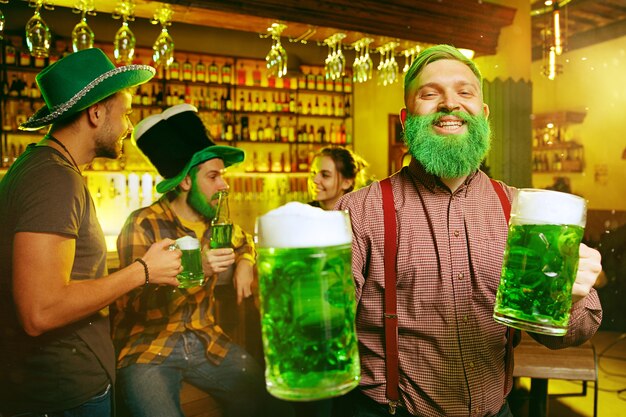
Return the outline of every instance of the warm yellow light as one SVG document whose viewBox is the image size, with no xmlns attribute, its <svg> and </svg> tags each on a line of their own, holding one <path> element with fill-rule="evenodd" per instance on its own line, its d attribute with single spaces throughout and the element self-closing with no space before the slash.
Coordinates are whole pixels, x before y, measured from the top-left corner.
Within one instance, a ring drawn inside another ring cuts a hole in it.
<svg viewBox="0 0 626 417">
<path fill-rule="evenodd" d="M 548 79 L 550 80 L 554 80 L 556 76 L 556 56 L 555 47 L 551 47 L 550 49 L 549 56 L 548 75 Z"/>
<path fill-rule="evenodd" d="M 553 13 L 554 27 L 554 41 L 555 51 L 556 55 L 561 55 L 562 51 L 562 42 L 560 28 L 560 14 L 559 10 L 555 10 Z"/>
<path fill-rule="evenodd" d="M 550 129 L 554 128 L 554 124 L 550 122 L 548 123 L 547 123 L 546 127 Z"/>
<path fill-rule="evenodd" d="M 461 52 L 465 57 L 469 59 L 473 59 L 475 52 L 474 50 L 468 49 L 458 48 L 459 52 Z"/>
</svg>

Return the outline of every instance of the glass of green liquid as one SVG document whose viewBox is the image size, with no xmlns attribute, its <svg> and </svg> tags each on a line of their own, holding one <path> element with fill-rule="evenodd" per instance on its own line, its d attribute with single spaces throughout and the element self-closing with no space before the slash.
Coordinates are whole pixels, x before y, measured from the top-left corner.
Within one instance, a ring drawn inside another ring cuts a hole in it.
<svg viewBox="0 0 626 417">
<path fill-rule="evenodd" d="M 547 190 L 531 189 L 520 189 L 513 202 L 501 278 L 497 292 L 493 318 L 498 322 L 526 331 L 551 335 L 566 335 L 572 302 L 572 288 L 576 277 L 579 258 L 579 247 L 583 236 L 586 219 L 586 203 L 583 198 L 570 194 Z"/>
<path fill-rule="evenodd" d="M 189 288 L 198 286 L 203 284 L 204 278 L 204 273 L 202 267 L 202 255 L 200 247 L 200 242 L 195 238 L 190 236 L 186 236 L 176 240 L 175 244 L 171 246 L 172 249 L 176 248 L 180 249 L 182 253 L 181 262 L 183 269 L 181 273 L 176 276 L 180 284 L 178 288 Z"/>
<path fill-rule="evenodd" d="M 326 211 L 300 203 L 291 202 L 258 218 L 256 226 L 262 335 L 266 365 L 265 377 L 267 390 L 277 398 L 298 401 L 307 401 L 328 398 L 344 394 L 357 386 L 360 379 L 360 366 L 355 324 L 356 305 L 354 284 L 351 271 L 351 227 L 347 213 L 340 211 Z"/>
</svg>

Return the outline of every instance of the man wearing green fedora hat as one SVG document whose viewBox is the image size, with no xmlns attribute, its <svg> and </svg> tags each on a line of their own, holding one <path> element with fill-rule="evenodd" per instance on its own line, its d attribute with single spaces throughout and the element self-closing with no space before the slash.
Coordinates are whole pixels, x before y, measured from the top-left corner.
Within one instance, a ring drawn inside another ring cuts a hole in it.
<svg viewBox="0 0 626 417">
<path fill-rule="evenodd" d="M 210 139 L 195 107 L 188 104 L 180 104 L 143 120 L 135 128 L 133 137 L 138 147 L 150 160 L 164 180 L 157 184 L 157 191 L 164 194 L 158 201 L 131 214 L 122 229 L 117 241 L 120 265 L 129 265 L 134 258 L 143 255 L 154 241 L 166 238 L 175 239 L 191 235 L 202 243 L 204 283 L 197 287 L 172 290 L 150 286 L 134 290 L 118 299 L 113 316 L 113 339 L 118 355 L 118 388 L 121 398 L 133 416 L 158 417 L 183 416 L 178 400 L 183 379 L 211 394 L 223 407 L 226 416 L 252 416 L 260 410 L 260 403 L 265 397 L 262 370 L 252 357 L 241 347 L 233 343 L 216 322 L 214 315 L 214 288 L 223 283 L 235 286 L 239 302 L 250 295 L 256 253 L 252 237 L 235 224 L 232 233 L 232 248 L 208 249 L 211 235 L 211 223 L 216 211 L 216 193 L 229 189 L 223 175 L 226 168 L 244 160 L 242 149 L 215 145 Z"/>
<path fill-rule="evenodd" d="M 115 375 L 115 358 L 109 330 L 108 305 L 128 291 L 148 283 L 178 285 L 177 274 L 181 271 L 180 250 L 167 250 L 173 241 L 166 239 L 155 244 L 133 263 L 117 272 L 107 275 L 105 239 L 96 216 L 95 206 L 80 170 L 96 157 L 116 158 L 120 155 L 122 142 L 133 129 L 128 116 L 131 110 L 131 88 L 147 81 L 155 74 L 150 66 L 133 65 L 116 68 L 100 49 L 89 49 L 72 54 L 45 68 L 35 77 L 46 104 L 19 128 L 36 131 L 51 124 L 49 131 L 39 143 L 29 145 L 26 150 L 12 165 L 0 185 L 0 416 L 79 416 L 108 417 L 112 414 L 111 391 Z"/>
</svg>

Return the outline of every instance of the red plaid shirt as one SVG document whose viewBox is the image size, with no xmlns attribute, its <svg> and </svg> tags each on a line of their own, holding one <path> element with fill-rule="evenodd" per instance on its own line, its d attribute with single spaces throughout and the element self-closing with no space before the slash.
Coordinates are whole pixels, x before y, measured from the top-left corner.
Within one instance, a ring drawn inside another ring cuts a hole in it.
<svg viewBox="0 0 626 417">
<path fill-rule="evenodd" d="M 112 337 L 118 353 L 118 368 L 135 363 L 160 364 L 169 356 L 183 332 L 190 331 L 196 334 L 203 342 L 206 348 L 206 356 L 212 362 L 218 365 L 227 354 L 229 338 L 216 323 L 213 313 L 214 305 L 213 291 L 216 280 L 209 278 L 204 285 L 187 289 L 180 289 L 167 286 L 150 285 L 133 290 L 116 301 L 113 313 Z M 195 236 L 195 232 L 184 227 L 170 207 L 169 193 L 150 206 L 134 211 L 127 220 L 118 238 L 117 244 L 121 267 L 125 267 L 138 257 L 143 256 L 152 243 L 167 238 L 175 239 L 187 235 Z M 234 225 L 232 241 L 237 263 L 241 259 L 247 259 L 255 263 L 256 253 L 252 236 L 244 232 L 238 225 Z M 234 265 L 220 274 L 220 278 L 232 279 Z M 210 227 L 200 239 L 202 245 L 208 245 L 210 238 Z"/>
<path fill-rule="evenodd" d="M 391 177 L 396 210 L 398 243 L 397 264 L 397 281 L 399 352 L 399 386 L 401 405 L 415 416 L 494 416 L 505 402 L 505 385 L 511 386 L 511 376 L 505 376 L 506 327 L 495 322 L 492 317 L 507 235 L 507 226 L 500 202 L 487 176 L 480 171 L 471 175 L 453 194 L 436 178 L 427 174 L 415 160 Z M 350 210 L 353 231 L 353 269 L 358 305 L 356 318 L 362 368 L 361 390 L 379 403 L 388 403 L 385 394 L 385 362 L 383 320 L 384 280 L 383 256 L 384 228 L 381 190 L 378 182 L 368 187 L 346 195 L 338 203 L 336 208 Z M 596 291 L 573 306 L 568 335 L 561 337 L 532 335 L 548 347 L 556 348 L 569 346 L 590 338 L 598 328 L 601 318 L 601 310 Z M 511 197 L 514 188 L 504 186 L 506 193 Z"/>
</svg>

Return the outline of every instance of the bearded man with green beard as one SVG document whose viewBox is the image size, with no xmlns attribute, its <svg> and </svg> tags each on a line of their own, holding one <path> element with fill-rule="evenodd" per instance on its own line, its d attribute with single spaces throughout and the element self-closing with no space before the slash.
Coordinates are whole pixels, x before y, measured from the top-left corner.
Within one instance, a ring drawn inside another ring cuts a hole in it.
<svg viewBox="0 0 626 417">
<path fill-rule="evenodd" d="M 388 416 L 393 410 L 397 416 L 488 416 L 511 417 L 507 399 L 512 386 L 512 349 L 514 333 L 492 319 L 508 229 L 506 217 L 515 189 L 500 182 L 492 181 L 479 168 L 490 147 L 489 108 L 483 101 L 481 75 L 475 64 L 450 45 L 437 45 L 421 52 L 405 76 L 404 91 L 405 107 L 401 112 L 405 140 L 412 158 L 410 164 L 387 179 L 343 196 L 334 208 L 349 211 L 353 230 L 353 271 L 358 305 L 356 323 L 360 350 L 362 377 L 359 385 L 342 404 L 348 404 L 354 408 L 343 414 L 357 417 Z M 581 244 L 578 270 L 572 296 L 573 302 L 568 333 L 562 337 L 530 335 L 542 344 L 555 349 L 580 344 L 592 337 L 599 326 L 602 313 L 597 294 L 592 287 L 601 269 L 599 252 Z M 395 307 L 387 304 L 395 298 Z M 390 203 L 383 210 L 383 201 Z M 386 284 L 386 274 L 392 277 Z"/>
<path fill-rule="evenodd" d="M 134 128 L 133 139 L 164 179 L 155 188 L 164 195 L 153 204 L 133 212 L 127 220 L 118 238 L 117 247 L 122 267 L 141 257 L 153 241 L 165 238 L 175 239 L 190 236 L 197 238 L 202 245 L 204 281 L 202 285 L 190 288 L 167 288 L 155 285 L 146 285 L 117 300 L 112 319 L 112 334 L 117 356 L 118 392 L 122 402 L 133 416 L 183 416 L 179 400 L 182 381 L 186 381 L 207 392 L 220 403 L 226 416 L 253 416 L 262 410 L 265 393 L 262 369 L 245 349 L 232 342 L 215 321 L 214 289 L 234 285 L 238 303 L 250 296 L 256 252 L 252 236 L 234 223 L 232 235 L 232 248 L 210 249 L 211 221 L 215 215 L 218 191 L 229 190 L 224 177 L 226 168 L 243 161 L 244 153 L 238 148 L 215 145 L 210 139 L 195 107 L 182 103 L 143 120 Z"/>
</svg>

